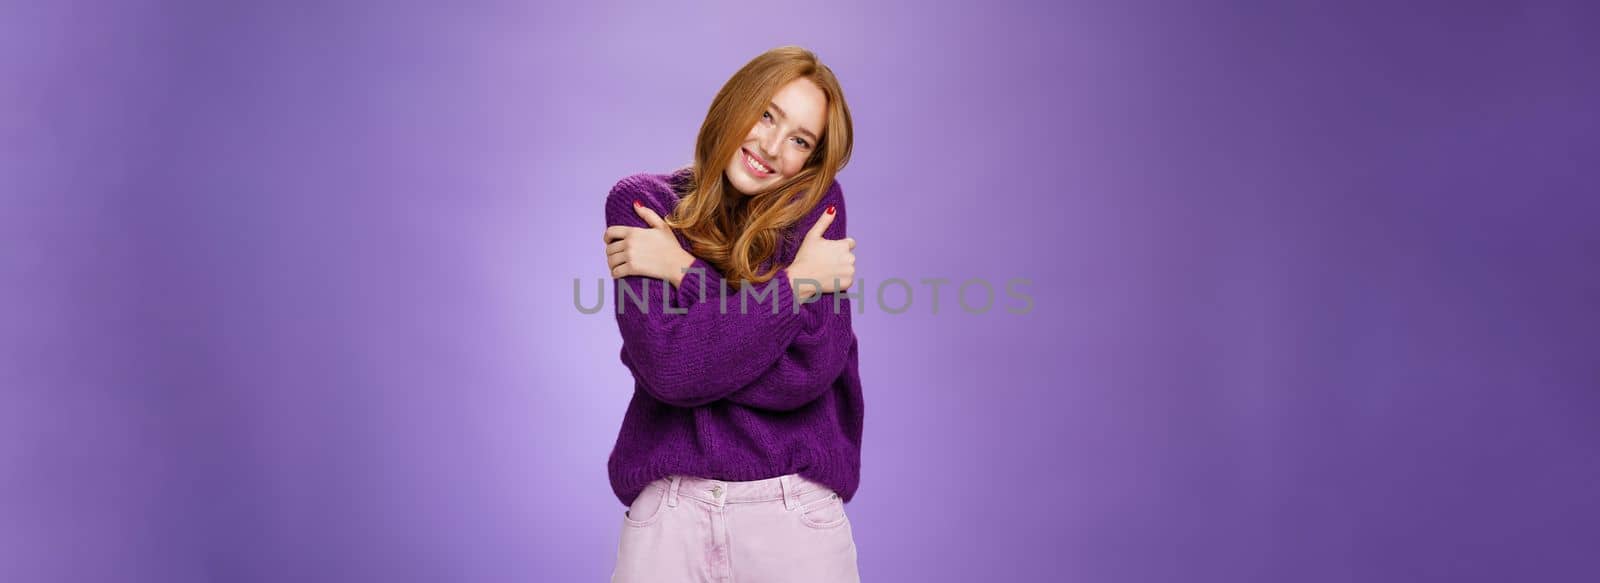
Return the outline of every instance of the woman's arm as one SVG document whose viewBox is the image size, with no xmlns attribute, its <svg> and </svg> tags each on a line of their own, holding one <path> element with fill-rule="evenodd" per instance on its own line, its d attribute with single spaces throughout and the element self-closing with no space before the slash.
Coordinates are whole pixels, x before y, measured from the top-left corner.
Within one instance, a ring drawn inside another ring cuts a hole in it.
<svg viewBox="0 0 1600 583">
<path fill-rule="evenodd" d="M 729 401 L 753 408 L 781 411 L 798 409 L 820 398 L 845 370 L 850 350 L 856 340 L 851 325 L 850 301 L 845 297 L 837 297 L 837 312 L 834 305 L 837 293 L 822 294 L 820 302 L 802 305 L 803 324 L 800 332 L 775 364 L 766 370 L 756 380 L 726 396 Z"/>
<path fill-rule="evenodd" d="M 844 371 L 850 351 L 855 343 L 848 295 L 830 291 L 801 306 L 802 325 L 800 331 L 777 362 L 754 381 L 729 395 L 727 400 L 750 407 L 782 411 L 798 409 L 818 399 Z M 847 236 L 845 202 L 836 184 L 818 205 L 825 214 L 801 220 L 800 225 L 808 235 L 788 273 L 794 276 L 828 279 L 840 274 L 829 269 L 811 270 L 809 265 L 838 265 L 826 255 L 837 252 L 848 259 L 850 267 L 837 287 L 848 289 L 853 283 L 854 239 Z M 833 281 L 824 282 L 824 291 L 836 289 Z"/>
<path fill-rule="evenodd" d="M 804 404 L 801 398 L 820 394 L 842 370 L 843 359 L 833 353 L 847 349 L 854 336 L 848 329 L 848 301 L 840 302 L 843 328 L 829 295 L 796 308 L 787 268 L 781 269 L 771 282 L 756 287 L 743 311 L 739 293 L 728 295 L 725 308 L 719 292 L 723 277 L 709 264 L 697 257 L 675 289 L 652 277 L 627 275 L 616 279 L 617 321 L 624 340 L 623 356 L 645 390 L 660 401 L 679 406 L 697 406 L 727 397 L 755 407 L 782 408 Z M 670 202 L 648 177 L 636 176 L 620 181 L 607 198 L 607 226 L 649 227 L 633 208 L 635 199 L 661 213 Z M 835 184 L 818 208 L 800 223 L 809 231 L 826 205 L 842 209 L 842 192 Z M 842 234 L 844 226 L 841 212 L 826 231 Z"/>
</svg>

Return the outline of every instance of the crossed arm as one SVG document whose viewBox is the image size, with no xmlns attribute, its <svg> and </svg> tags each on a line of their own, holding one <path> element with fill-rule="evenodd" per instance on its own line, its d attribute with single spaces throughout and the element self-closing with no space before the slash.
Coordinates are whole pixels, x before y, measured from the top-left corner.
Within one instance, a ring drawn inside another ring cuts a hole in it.
<svg viewBox="0 0 1600 583">
<path fill-rule="evenodd" d="M 770 282 L 722 297 L 723 276 L 711 264 L 682 250 L 655 210 L 663 202 L 624 179 L 607 199 L 607 252 L 616 284 L 617 322 L 623 337 L 622 357 L 648 394 L 674 406 L 695 407 L 723 399 L 746 406 L 772 410 L 797 410 L 821 396 L 843 372 L 853 340 L 849 299 L 832 292 L 817 294 L 816 286 L 791 279 L 797 265 L 805 275 L 837 272 L 843 261 L 853 274 L 853 240 L 846 238 L 842 191 L 835 185 L 812 212 L 796 226 L 808 234 L 794 263 L 779 269 Z M 629 265 L 647 263 L 641 258 L 652 253 L 662 261 L 649 273 L 634 273 Z M 823 259 L 802 265 L 801 256 L 807 252 Z M 664 269 L 677 264 L 677 277 L 668 279 Z M 667 240 L 682 256 L 664 247 Z M 828 254 L 843 247 L 844 254 Z"/>
</svg>

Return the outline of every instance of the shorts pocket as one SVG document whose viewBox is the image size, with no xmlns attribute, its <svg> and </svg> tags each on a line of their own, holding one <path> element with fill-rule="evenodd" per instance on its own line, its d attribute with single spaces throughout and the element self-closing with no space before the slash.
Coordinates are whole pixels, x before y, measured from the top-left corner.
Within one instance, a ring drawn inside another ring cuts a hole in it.
<svg viewBox="0 0 1600 583">
<path fill-rule="evenodd" d="M 636 527 L 648 526 L 658 520 L 665 510 L 666 489 L 658 480 L 646 486 L 625 512 L 624 517 L 625 524 Z"/>
<path fill-rule="evenodd" d="M 797 510 L 802 522 L 813 528 L 825 529 L 837 527 L 847 522 L 848 518 L 846 514 L 843 501 L 837 493 L 827 488 L 817 488 L 817 489 L 802 493 L 799 497 L 800 505 Z"/>
</svg>

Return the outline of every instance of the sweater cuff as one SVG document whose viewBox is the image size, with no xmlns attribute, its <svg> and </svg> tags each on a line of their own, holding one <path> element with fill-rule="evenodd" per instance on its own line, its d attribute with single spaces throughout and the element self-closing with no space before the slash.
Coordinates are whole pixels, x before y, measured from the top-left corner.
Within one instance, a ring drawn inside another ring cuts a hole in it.
<svg viewBox="0 0 1600 583">
<path fill-rule="evenodd" d="M 719 291 L 720 278 L 715 277 L 714 267 L 697 255 L 694 260 L 684 274 L 675 292 L 676 305 L 682 307 L 694 305 L 704 300 L 713 300 L 718 297 Z"/>
</svg>

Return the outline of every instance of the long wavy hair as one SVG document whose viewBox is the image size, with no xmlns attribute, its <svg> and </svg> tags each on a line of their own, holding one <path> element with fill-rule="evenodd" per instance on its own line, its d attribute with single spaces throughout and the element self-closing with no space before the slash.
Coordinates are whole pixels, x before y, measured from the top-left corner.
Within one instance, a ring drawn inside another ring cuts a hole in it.
<svg viewBox="0 0 1600 583">
<path fill-rule="evenodd" d="M 850 157 L 852 146 L 852 121 L 842 90 L 831 69 L 819 61 L 813 52 L 797 46 L 783 46 L 767 51 L 748 62 L 727 81 L 713 100 L 697 138 L 694 161 L 680 201 L 665 220 L 690 241 L 692 253 L 712 264 L 735 289 L 747 281 L 755 285 L 769 281 L 781 266 L 774 264 L 758 274 L 757 269 L 776 254 L 784 228 L 792 225 L 818 204 Z M 811 79 L 827 98 L 827 120 L 817 144 L 800 172 L 764 192 L 750 196 L 737 192 L 724 173 L 753 125 L 760 119 L 773 95 L 786 84 L 800 78 Z"/>
</svg>

